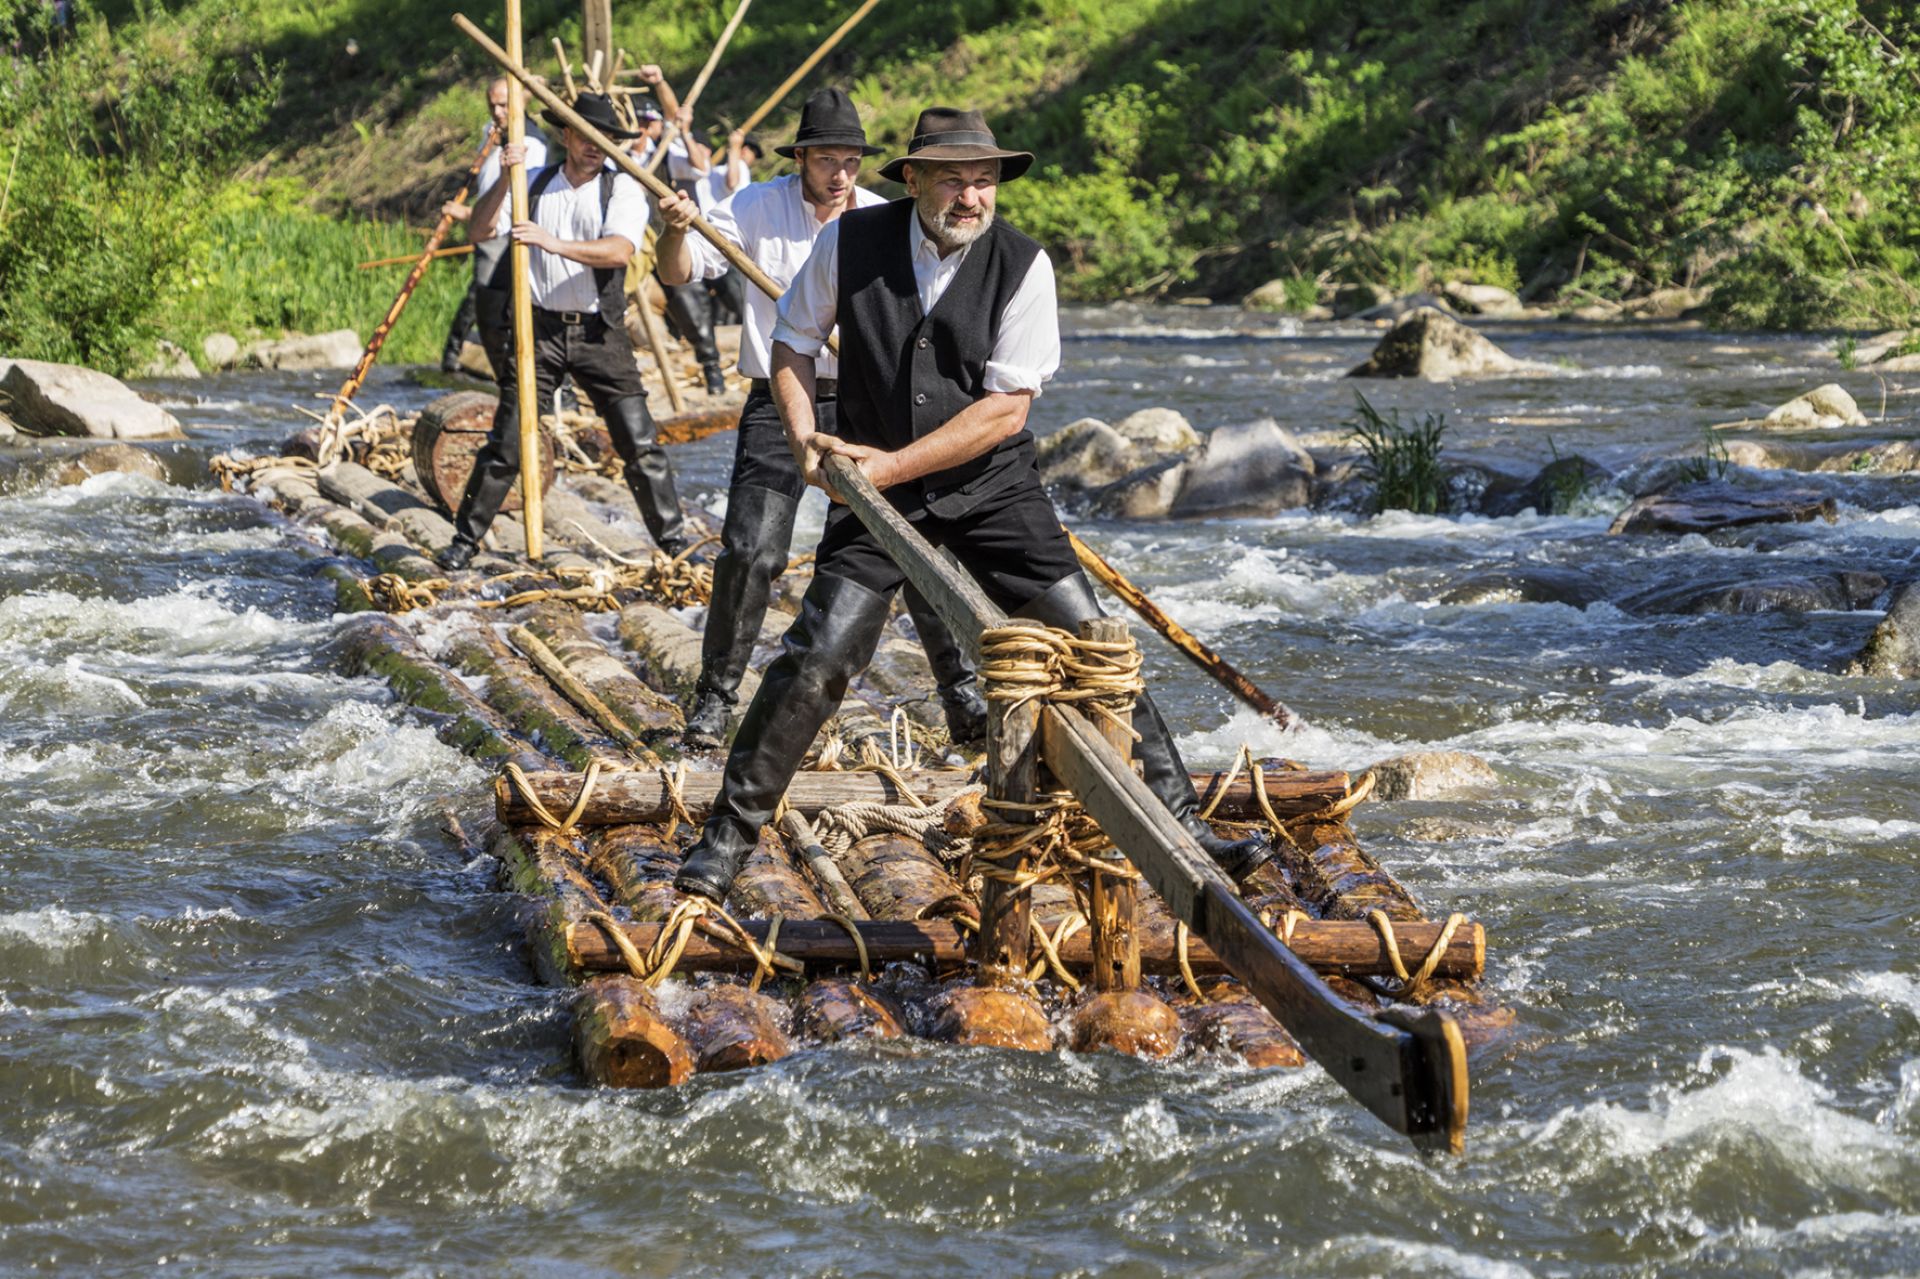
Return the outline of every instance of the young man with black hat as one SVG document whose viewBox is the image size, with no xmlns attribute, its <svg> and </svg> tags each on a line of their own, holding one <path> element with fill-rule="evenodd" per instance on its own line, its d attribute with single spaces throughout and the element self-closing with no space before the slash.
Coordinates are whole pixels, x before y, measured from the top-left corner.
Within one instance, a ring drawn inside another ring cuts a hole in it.
<svg viewBox="0 0 1920 1279">
<path fill-rule="evenodd" d="M 529 248 L 537 403 L 547 403 L 562 376 L 569 373 L 605 420 L 642 518 L 657 545 L 672 554 L 685 547 L 686 536 L 670 463 L 658 443 L 632 348 L 623 323 L 625 268 L 644 238 L 650 207 L 637 182 L 607 167 L 607 155 L 596 145 L 549 114 L 548 123 L 560 128 L 565 160 L 529 176 L 529 220 L 505 226 L 508 181 L 499 182 L 480 199 L 472 215 L 477 226 L 495 226 Z M 443 568 L 458 569 L 468 564 L 520 472 L 517 363 L 510 348 L 501 362 L 500 397 L 488 439 L 480 451 L 455 519 L 455 538 L 438 559 Z M 605 95 L 581 94 L 573 106 L 582 117 L 611 138 L 631 138 Z M 504 169 L 524 162 L 524 149 L 510 145 L 501 152 Z"/>
<path fill-rule="evenodd" d="M 1053 271 L 1039 244 L 995 218 L 997 186 L 1028 171 L 1033 155 L 1000 148 L 978 112 L 934 108 L 921 113 L 907 155 L 882 168 L 882 175 L 905 183 L 912 198 L 846 214 L 823 232 L 781 303 L 774 341 L 772 392 L 805 478 L 821 485 L 820 459 L 832 452 L 851 458 L 930 542 L 949 549 L 995 602 L 1010 613 L 1070 631 L 1102 612 L 1039 479 L 1027 416 L 1033 399 L 1059 367 L 1060 349 Z M 708 820 L 674 883 L 685 892 L 722 900 L 818 731 L 874 651 L 902 573 L 849 508 L 835 504 L 816 553 L 814 580 L 740 727 Z M 1199 815 L 1195 790 L 1153 700 L 1142 694 L 1133 720 L 1145 782 L 1228 873 L 1241 878 L 1273 855 L 1264 840 L 1223 841 Z M 822 432 L 814 407 L 815 360 L 837 322 L 841 354 L 837 437 Z"/>
<path fill-rule="evenodd" d="M 719 745 L 738 700 L 738 688 L 768 606 L 772 581 L 787 562 L 799 500 L 806 488 L 770 390 L 771 346 L 778 317 L 774 300 L 755 288 L 746 301 L 739 370 L 752 381 L 749 397 L 741 412 L 721 552 L 714 564 L 714 592 L 703 636 L 702 667 L 685 735 L 689 744 Z M 828 87 L 806 100 L 795 141 L 774 150 L 795 163 L 799 172 L 741 189 L 706 215 L 714 230 L 740 247 L 782 288 L 802 269 L 820 234 L 847 210 L 886 203 L 856 182 L 864 157 L 879 150 L 869 145 L 856 108 L 844 91 Z M 932 667 L 951 735 L 958 742 L 976 741 L 985 733 L 986 709 L 972 670 L 947 627 L 911 588 L 905 600 Z M 682 198 L 661 204 L 662 228 L 656 249 L 658 273 L 670 283 L 719 278 L 729 264 L 704 238 L 685 235 L 695 208 Z M 837 360 L 823 349 L 814 361 L 814 413 L 830 433 L 835 419 Z"/>
</svg>

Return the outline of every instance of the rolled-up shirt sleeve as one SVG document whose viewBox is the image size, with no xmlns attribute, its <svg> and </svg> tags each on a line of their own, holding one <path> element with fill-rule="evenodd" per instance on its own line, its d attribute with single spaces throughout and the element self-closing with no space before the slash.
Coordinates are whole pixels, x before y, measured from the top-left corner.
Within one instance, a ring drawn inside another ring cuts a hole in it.
<svg viewBox="0 0 1920 1279">
<path fill-rule="evenodd" d="M 785 345 L 802 356 L 817 357 L 824 348 L 837 316 L 838 256 L 838 232 L 840 224 L 837 220 L 823 228 L 814 243 L 811 254 L 779 302 L 779 318 L 772 335 L 772 342 Z M 1049 275 L 1049 297 L 1051 293 L 1051 279 Z"/>
<path fill-rule="evenodd" d="M 1038 397 L 1043 387 L 1060 368 L 1061 356 L 1055 277 L 1049 258 L 1043 251 L 1036 256 L 1023 281 L 1003 311 L 997 339 L 984 372 L 983 385 L 988 391 L 1006 393 L 1027 391 Z"/>
</svg>

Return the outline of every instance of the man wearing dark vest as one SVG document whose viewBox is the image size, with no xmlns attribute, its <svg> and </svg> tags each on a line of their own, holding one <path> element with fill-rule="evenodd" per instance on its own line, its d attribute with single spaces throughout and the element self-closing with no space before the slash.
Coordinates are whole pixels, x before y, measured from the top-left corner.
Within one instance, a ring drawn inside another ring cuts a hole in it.
<svg viewBox="0 0 1920 1279">
<path fill-rule="evenodd" d="M 719 746 L 738 700 L 738 689 L 766 613 L 773 580 L 787 563 L 799 501 L 806 489 L 770 391 L 772 341 L 778 318 L 774 301 L 756 288 L 746 303 L 738 366 L 752 386 L 739 420 L 721 552 L 714 562 L 713 594 L 703 634 L 701 672 L 684 739 L 694 746 Z M 864 157 L 879 150 L 869 145 L 856 108 L 844 90 L 826 87 L 808 97 L 794 142 L 775 151 L 796 163 L 798 173 L 742 188 L 707 212 L 712 229 L 744 250 L 783 289 L 807 261 L 818 236 L 847 210 L 886 203 L 856 182 Z M 973 673 L 952 634 L 910 587 L 905 602 L 929 659 L 953 741 L 975 742 L 985 734 L 987 710 Z M 685 197 L 661 204 L 662 228 L 657 247 L 659 276 L 674 285 L 720 278 L 730 269 L 727 259 L 703 238 L 684 234 L 696 209 Z M 837 360 L 824 350 L 814 362 L 815 416 L 822 431 L 834 433 Z"/>
<path fill-rule="evenodd" d="M 819 485 L 824 454 L 849 456 L 927 540 L 953 553 L 994 601 L 1011 614 L 1069 630 L 1102 613 L 1039 479 L 1027 411 L 1059 365 L 1060 347 L 1052 267 L 1037 243 L 994 218 L 997 184 L 1018 178 L 1034 162 L 1031 154 L 1001 149 L 978 112 L 934 108 L 921 113 L 907 155 L 882 168 L 882 176 L 906 183 L 911 199 L 848 213 L 820 232 L 809 259 L 783 298 L 774 337 L 773 392 L 804 475 Z M 814 580 L 739 729 L 709 818 L 674 883 L 683 891 L 721 901 L 819 730 L 874 652 L 902 573 L 847 506 L 834 505 L 817 551 Z M 1189 775 L 1151 698 L 1142 695 L 1135 711 L 1136 751 L 1148 786 L 1228 873 L 1239 879 L 1273 855 L 1265 840 L 1221 840 L 1201 817 Z M 836 321 L 840 331 L 839 438 L 819 432 L 814 411 L 815 361 Z"/>
<path fill-rule="evenodd" d="M 548 122 L 561 130 L 565 163 L 546 167 L 528 178 L 530 219 L 510 226 L 513 241 L 527 244 L 533 306 L 534 358 L 538 404 L 548 403 L 562 376 L 570 373 L 605 421 L 643 520 L 657 545 L 671 554 L 685 548 L 686 536 L 670 463 L 655 439 L 655 428 L 624 322 L 626 267 L 643 238 L 650 207 L 634 180 L 607 167 L 607 156 L 596 145 L 549 115 Z M 468 564 L 519 474 L 520 456 L 516 359 L 509 348 L 500 364 L 500 399 L 488 439 L 478 454 L 455 520 L 455 537 L 438 559 L 443 569 L 456 570 Z M 574 104 L 579 115 L 612 138 L 630 138 L 605 95 L 581 94 Z M 478 226 L 500 226 L 509 182 L 496 182 L 473 210 Z M 503 168 L 524 162 L 522 150 L 511 145 L 502 151 Z"/>
</svg>

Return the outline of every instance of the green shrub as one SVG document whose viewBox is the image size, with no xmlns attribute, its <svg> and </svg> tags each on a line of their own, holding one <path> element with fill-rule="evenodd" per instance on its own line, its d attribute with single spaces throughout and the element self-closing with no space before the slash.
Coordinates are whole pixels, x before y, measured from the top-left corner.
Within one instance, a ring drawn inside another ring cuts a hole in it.
<svg viewBox="0 0 1920 1279">
<path fill-rule="evenodd" d="M 1375 486 L 1376 511 L 1403 510 L 1418 514 L 1440 513 L 1444 502 L 1444 474 L 1439 460 L 1446 426 L 1444 414 L 1425 414 L 1417 426 L 1402 426 L 1397 408 L 1388 416 L 1381 415 L 1362 394 L 1356 393 L 1356 417 L 1346 422 L 1351 437 L 1366 457 L 1362 467 Z"/>
</svg>

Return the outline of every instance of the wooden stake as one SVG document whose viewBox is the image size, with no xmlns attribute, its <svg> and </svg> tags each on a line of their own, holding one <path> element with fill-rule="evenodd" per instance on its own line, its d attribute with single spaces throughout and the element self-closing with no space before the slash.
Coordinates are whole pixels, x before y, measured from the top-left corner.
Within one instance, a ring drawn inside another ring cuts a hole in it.
<svg viewBox="0 0 1920 1279">
<path fill-rule="evenodd" d="M 561 73 L 567 96 L 571 99 L 577 98 L 578 94 L 572 75 L 571 67 L 562 40 L 556 36 L 552 42 Z"/>
<path fill-rule="evenodd" d="M 675 372 L 669 360 L 663 328 L 660 318 L 653 310 L 647 298 L 644 279 L 635 299 L 640 313 L 641 324 L 645 332 L 674 414 L 684 413 L 684 401 Z"/>
<path fill-rule="evenodd" d="M 512 243 L 510 260 L 513 312 L 513 334 L 521 468 L 522 507 L 528 560 L 537 563 L 543 555 L 542 491 L 538 467 L 537 434 L 539 427 L 530 281 L 530 249 L 518 239 Z M 525 137 L 526 93 L 522 77 L 509 78 L 508 144 L 522 145 Z M 524 72 L 521 0 L 506 0 L 506 55 Z M 512 222 L 518 225 L 530 216 L 527 173 L 523 163 L 509 170 Z"/>
<path fill-rule="evenodd" d="M 822 43 L 738 128 L 741 133 L 750 133 L 808 73 L 878 4 L 879 0 L 864 0 L 863 4 L 832 33 Z"/>
<path fill-rule="evenodd" d="M 590 57 L 596 53 L 610 57 L 612 53 L 612 29 L 611 0 L 583 0 L 582 7 L 583 56 Z"/>
<path fill-rule="evenodd" d="M 1031 899 L 1028 892 L 990 874 L 984 880 L 980 895 L 981 917 L 975 952 L 977 985 L 1015 989 L 1026 987 L 1031 938 Z M 1013 804 L 1032 804 L 1041 790 L 1037 736 L 1043 704 L 1037 697 L 1015 702 L 990 700 L 987 757 L 988 799 Z M 1031 859 L 1022 852 L 1005 861 L 989 862 L 976 847 L 976 865 L 991 866 L 1008 875 L 1023 875 L 1031 868 Z M 1032 824 L 1033 816 L 1005 809 L 992 812 L 991 821 L 1013 824 Z"/>
<path fill-rule="evenodd" d="M 1140 941 L 1136 928 L 1137 884 L 1132 878 L 1091 872 L 1088 895 L 1094 966 L 1092 986 L 1098 991 L 1137 991 L 1140 981 Z M 1124 642 L 1131 636 L 1126 622 L 1118 618 L 1098 618 L 1081 623 L 1081 638 L 1100 642 Z M 1122 759 L 1131 759 L 1133 741 L 1126 728 L 1102 715 L 1095 720 L 1102 734 Z M 1127 867 L 1125 856 L 1115 849 L 1104 858 L 1124 871 Z"/>
<path fill-rule="evenodd" d="M 1293 727 L 1300 722 L 1296 713 L 1261 690 L 1221 656 L 1174 621 L 1116 568 L 1069 530 L 1068 536 L 1081 565 L 1111 590 L 1151 627 L 1240 700 L 1285 728 Z"/>
</svg>

